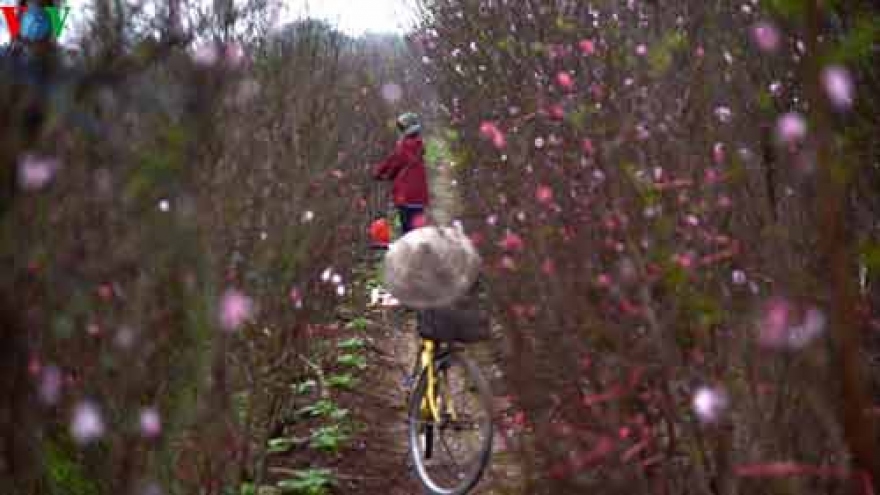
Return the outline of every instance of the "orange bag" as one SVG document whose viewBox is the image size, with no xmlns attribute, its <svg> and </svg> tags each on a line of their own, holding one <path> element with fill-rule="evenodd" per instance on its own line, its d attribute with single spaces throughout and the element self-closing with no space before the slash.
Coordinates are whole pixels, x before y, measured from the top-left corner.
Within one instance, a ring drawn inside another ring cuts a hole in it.
<svg viewBox="0 0 880 495">
<path fill-rule="evenodd" d="M 380 218 L 371 223 L 369 231 L 371 240 L 374 245 L 386 245 L 390 243 L 391 235 L 391 228 L 389 223 L 385 218 Z"/>
</svg>

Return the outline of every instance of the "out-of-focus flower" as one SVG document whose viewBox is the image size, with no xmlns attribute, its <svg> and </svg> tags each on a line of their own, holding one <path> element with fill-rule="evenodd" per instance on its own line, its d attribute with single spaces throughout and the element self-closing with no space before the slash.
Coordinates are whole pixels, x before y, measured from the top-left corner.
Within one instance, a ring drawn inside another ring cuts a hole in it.
<svg viewBox="0 0 880 495">
<path fill-rule="evenodd" d="M 584 55 L 591 55 L 595 54 L 596 49 L 595 48 L 595 43 L 590 39 L 584 39 L 579 42 L 579 47 L 581 51 Z"/>
<path fill-rule="evenodd" d="M 812 308 L 807 311 L 803 322 L 799 325 L 794 326 L 789 329 L 787 341 L 789 347 L 793 349 L 799 349 L 808 345 L 823 333 L 826 325 L 826 319 L 823 313 L 816 308 Z"/>
<path fill-rule="evenodd" d="M 220 308 L 220 321 L 223 328 L 228 331 L 232 331 L 238 329 L 251 315 L 253 308 L 252 300 L 237 290 L 231 289 L 226 292 L 222 298 Z"/>
<path fill-rule="evenodd" d="M 763 21 L 753 26 L 752 31 L 752 38 L 760 50 L 767 52 L 774 52 L 779 49 L 781 42 L 781 37 L 777 28 L 769 22 Z"/>
<path fill-rule="evenodd" d="M 392 82 L 388 82 L 390 83 L 383 84 L 381 88 L 381 95 L 384 100 L 390 103 L 395 103 L 399 101 L 403 96 L 403 92 L 402 88 L 397 84 Z"/>
<path fill-rule="evenodd" d="M 713 147 L 713 159 L 716 164 L 722 164 L 725 160 L 725 148 L 723 143 L 716 143 Z"/>
<path fill-rule="evenodd" d="M 55 405 L 60 398 L 62 386 L 62 375 L 59 369 L 54 366 L 47 366 L 42 371 L 39 383 L 39 397 L 42 402 L 47 405 Z"/>
<path fill-rule="evenodd" d="M 524 243 L 521 237 L 517 234 L 513 232 L 508 231 L 500 242 L 500 246 L 504 249 L 508 251 L 518 251 L 523 249 Z"/>
<path fill-rule="evenodd" d="M 855 97 L 855 90 L 851 75 L 847 69 L 841 66 L 834 65 L 824 68 L 821 75 L 822 85 L 829 99 L 834 107 L 841 110 L 849 109 L 853 104 Z"/>
<path fill-rule="evenodd" d="M 60 167 L 60 162 L 56 158 L 31 154 L 24 154 L 18 163 L 18 179 L 19 185 L 23 190 L 34 191 L 42 189 L 48 185 L 52 180 Z"/>
<path fill-rule="evenodd" d="M 480 132 L 483 137 L 491 141 L 496 148 L 500 149 L 506 147 L 506 139 L 504 133 L 499 129 L 495 123 L 486 121 L 481 124 L 480 128 Z"/>
<path fill-rule="evenodd" d="M 557 74 L 556 79 L 557 84 L 564 89 L 571 90 L 574 86 L 574 80 L 570 73 L 562 71 Z"/>
<path fill-rule="evenodd" d="M 729 405 L 729 400 L 725 391 L 719 388 L 711 387 L 700 387 L 694 394 L 692 400 L 692 407 L 694 412 L 701 421 L 705 423 L 712 423 L 718 421 Z"/>
<path fill-rule="evenodd" d="M 102 437 L 105 432 L 104 422 L 100 411 L 96 405 L 87 401 L 79 403 L 74 409 L 71 424 L 71 435 L 77 443 L 84 444 L 90 443 Z"/>
<path fill-rule="evenodd" d="M 238 43 L 230 43 L 219 46 L 214 43 L 206 43 L 196 48 L 193 52 L 191 56 L 194 63 L 200 66 L 207 67 L 213 66 L 221 62 L 226 64 L 231 67 L 239 67 L 245 60 L 245 52 L 243 46 Z"/>
<path fill-rule="evenodd" d="M 206 66 L 212 66 L 217 62 L 218 56 L 216 46 L 212 44 L 205 44 L 195 49 L 192 55 L 192 59 L 197 65 Z"/>
<path fill-rule="evenodd" d="M 758 340 L 761 345 L 768 348 L 783 350 L 798 350 L 808 345 L 824 332 L 826 321 L 824 314 L 818 308 L 808 308 L 800 319 L 796 318 L 796 308 L 789 301 L 779 298 L 767 302 L 760 324 Z"/>
<path fill-rule="evenodd" d="M 536 199 L 540 202 L 545 204 L 551 202 L 553 199 L 553 190 L 549 186 L 543 185 L 539 185 L 536 191 Z"/>
<path fill-rule="evenodd" d="M 716 108 L 715 113 L 716 117 L 723 123 L 729 123 L 732 119 L 733 114 L 730 108 L 725 106 L 720 106 Z"/>
<path fill-rule="evenodd" d="M 807 123 L 801 114 L 795 112 L 791 112 L 783 115 L 778 119 L 776 127 L 776 134 L 779 141 L 785 144 L 792 144 L 805 140 L 807 133 Z"/>
<path fill-rule="evenodd" d="M 223 51 L 225 62 L 232 67 L 239 67 L 245 60 L 245 52 L 243 47 L 241 44 L 233 42 L 226 44 Z"/>
<path fill-rule="evenodd" d="M 140 416 L 140 429 L 143 436 L 149 438 L 154 438 L 160 435 L 162 429 L 160 416 L 157 410 L 152 408 L 142 409 Z"/>
</svg>

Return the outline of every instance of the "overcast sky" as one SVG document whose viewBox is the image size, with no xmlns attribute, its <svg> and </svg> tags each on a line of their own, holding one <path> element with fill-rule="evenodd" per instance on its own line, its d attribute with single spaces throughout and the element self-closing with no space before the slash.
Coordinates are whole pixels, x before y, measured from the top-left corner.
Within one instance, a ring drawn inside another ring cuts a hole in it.
<svg viewBox="0 0 880 495">
<path fill-rule="evenodd" d="M 352 35 L 358 35 L 368 31 L 377 32 L 402 32 L 407 30 L 412 24 L 413 9 L 411 0 L 285 0 L 289 17 L 296 18 L 307 12 L 309 16 L 325 19 L 336 25 L 343 31 Z"/>
</svg>

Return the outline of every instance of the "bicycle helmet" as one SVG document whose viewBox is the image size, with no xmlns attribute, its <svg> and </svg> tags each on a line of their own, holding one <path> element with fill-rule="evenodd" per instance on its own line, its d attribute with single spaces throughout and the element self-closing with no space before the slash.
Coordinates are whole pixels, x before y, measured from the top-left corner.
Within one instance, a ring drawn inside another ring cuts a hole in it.
<svg viewBox="0 0 880 495">
<path fill-rule="evenodd" d="M 399 130 L 404 136 L 411 136 L 417 134 L 421 131 L 421 122 L 419 117 L 416 113 L 408 112 L 398 116 L 396 123 Z"/>
</svg>

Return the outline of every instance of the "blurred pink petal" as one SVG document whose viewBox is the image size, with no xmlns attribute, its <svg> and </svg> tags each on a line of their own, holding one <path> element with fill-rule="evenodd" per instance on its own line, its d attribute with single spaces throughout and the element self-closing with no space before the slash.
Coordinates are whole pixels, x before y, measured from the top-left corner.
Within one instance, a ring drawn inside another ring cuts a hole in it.
<svg viewBox="0 0 880 495">
<path fill-rule="evenodd" d="M 55 158 L 30 154 L 26 154 L 20 160 L 18 164 L 18 176 L 19 186 L 25 190 L 33 191 L 42 189 L 48 185 L 52 180 L 60 166 L 59 161 Z"/>
<path fill-rule="evenodd" d="M 781 37 L 777 28 L 772 24 L 766 21 L 757 23 L 752 29 L 752 36 L 755 43 L 762 51 L 769 52 L 775 52 L 779 47 L 781 43 Z"/>
<path fill-rule="evenodd" d="M 508 251 L 515 251 L 522 250 L 524 246 L 524 243 L 521 237 L 515 233 L 508 231 L 505 236 L 502 240 L 500 244 L 502 248 Z"/>
<path fill-rule="evenodd" d="M 240 292 L 232 289 L 226 292 L 221 300 L 220 311 L 220 319 L 222 327 L 229 331 L 235 330 L 241 326 L 251 315 L 252 311 L 252 300 Z"/>
<path fill-rule="evenodd" d="M 47 405 L 55 405 L 59 401 L 62 387 L 62 375 L 59 369 L 54 366 L 48 366 L 43 369 L 40 379 L 39 388 L 39 397 L 42 402 Z"/>
<path fill-rule="evenodd" d="M 590 39 L 584 39 L 579 42 L 579 47 L 582 53 L 589 56 L 594 54 L 596 50 L 595 49 L 595 43 Z"/>
<path fill-rule="evenodd" d="M 506 147 L 506 139 L 503 132 L 499 129 L 495 123 L 486 121 L 481 124 L 480 128 L 480 132 L 483 137 L 491 141 L 495 147 L 500 149 Z"/>
<path fill-rule="evenodd" d="M 726 394 L 722 389 L 707 387 L 702 387 L 695 392 L 692 401 L 692 406 L 695 413 L 700 420 L 707 423 L 711 423 L 717 421 L 728 406 L 729 402 Z"/>
<path fill-rule="evenodd" d="M 725 146 L 721 143 L 716 143 L 713 148 L 713 159 L 717 165 L 723 164 L 725 160 Z"/>
<path fill-rule="evenodd" d="M 80 403 L 75 407 L 71 423 L 71 434 L 76 442 L 82 444 L 90 443 L 98 439 L 104 435 L 105 431 L 104 423 L 100 412 L 97 406 L 90 402 L 85 401 Z"/>
<path fill-rule="evenodd" d="M 795 143 L 805 139 L 807 134 L 807 123 L 801 114 L 795 112 L 791 112 L 783 115 L 778 119 L 776 129 L 777 137 L 782 143 L 787 144 Z"/>
<path fill-rule="evenodd" d="M 216 46 L 212 43 L 210 44 L 206 44 L 196 48 L 192 55 L 192 59 L 197 65 L 206 66 L 211 66 L 215 64 L 219 58 L 217 52 Z"/>
<path fill-rule="evenodd" d="M 140 419 L 140 429 L 143 436 L 149 438 L 156 438 L 161 432 L 161 420 L 158 412 L 152 408 L 141 410 Z"/>
<path fill-rule="evenodd" d="M 553 190 L 549 186 L 543 185 L 539 185 L 536 192 L 536 199 L 540 202 L 545 204 L 551 202 L 553 199 Z"/>
<path fill-rule="evenodd" d="M 556 79 L 557 84 L 564 89 L 569 90 L 573 89 L 574 85 L 574 80 L 569 72 L 562 71 L 557 74 Z"/>
<path fill-rule="evenodd" d="M 238 67 L 245 61 L 245 54 L 243 46 L 241 44 L 232 42 L 234 43 L 228 43 L 224 48 L 224 57 L 227 64 L 233 67 Z"/>
<path fill-rule="evenodd" d="M 822 71 L 821 78 L 823 87 L 832 105 L 839 109 L 844 110 L 850 108 L 854 102 L 855 94 L 854 86 L 851 75 L 847 69 L 841 66 L 829 66 Z"/>
</svg>

